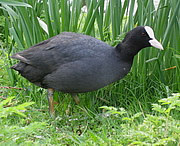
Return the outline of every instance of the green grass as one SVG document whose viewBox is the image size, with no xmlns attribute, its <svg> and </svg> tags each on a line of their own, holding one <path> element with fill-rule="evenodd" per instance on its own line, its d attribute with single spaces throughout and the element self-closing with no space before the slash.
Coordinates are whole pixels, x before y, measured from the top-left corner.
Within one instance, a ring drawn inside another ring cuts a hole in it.
<svg viewBox="0 0 180 146">
<path fill-rule="evenodd" d="M 174 145 L 179 145 L 179 109 L 179 105 L 174 105 L 174 102 L 167 103 L 173 108 L 168 114 L 159 106 L 151 104 L 156 103 L 161 99 L 169 97 L 173 93 L 180 93 L 180 72 L 179 68 L 180 64 L 179 57 L 179 53 L 180 27 L 178 19 L 180 15 L 180 0 L 175 0 L 171 1 L 167 0 L 160 0 L 160 3 L 156 11 L 151 0 L 138 0 L 138 7 L 133 17 L 132 13 L 134 8 L 133 0 L 125 0 L 125 3 L 115 0 L 110 1 L 107 5 L 106 11 L 104 11 L 104 0 L 85 0 L 87 7 L 87 13 L 81 12 L 81 0 L 75 0 L 71 3 L 66 0 L 56 0 L 52 1 L 46 0 L 39 2 L 35 0 L 28 0 L 19 2 L 7 0 L 0 0 L 0 14 L 0 44 L 0 103 L 4 102 L 11 97 L 15 98 L 0 107 L 0 115 L 7 115 L 4 117 L 0 117 L 0 145 L 102 145 Z M 154 29 L 156 38 L 161 41 L 165 50 L 161 52 L 153 48 L 147 48 L 141 51 L 136 57 L 130 73 L 123 79 L 104 88 L 97 91 L 83 94 L 79 94 L 80 104 L 76 105 L 70 95 L 56 92 L 54 98 L 57 103 L 56 107 L 56 119 L 51 119 L 48 112 L 47 91 L 32 84 L 10 69 L 11 65 L 16 63 L 16 60 L 11 60 L 9 56 L 16 52 L 23 50 L 39 42 L 64 31 L 69 31 L 78 32 L 90 35 L 100 39 L 111 45 L 115 45 L 124 38 L 125 33 L 137 25 L 149 25 Z M 39 19 L 45 22 L 48 28 L 47 32 L 44 31 L 45 27 L 40 26 Z M 19 107 L 18 106 L 27 102 L 34 102 L 34 104 L 23 109 L 23 105 Z M 179 104 L 179 97 L 172 100 Z M 22 90 L 9 88 L 1 88 L 8 87 L 22 88 Z M 177 66 L 174 69 L 164 70 L 173 66 Z M 20 116 L 19 112 L 25 113 L 25 117 Z M 168 105 L 161 106 L 168 109 Z M 106 106 L 102 110 L 101 106 Z M 116 108 L 108 108 L 112 106 Z"/>
<path fill-rule="evenodd" d="M 50 118 L 48 110 L 47 94 L 45 90 L 33 85 L 21 77 L 17 75 L 18 84 L 15 86 L 26 90 L 0 88 L 1 95 L 0 104 L 10 97 L 15 97 L 8 103 L 4 104 L 4 108 L 1 107 L 0 112 L 0 116 L 7 115 L 0 118 L 0 126 L 1 130 L 0 135 L 0 145 L 60 145 L 126 145 L 130 144 L 145 145 L 178 145 L 180 133 L 178 131 L 178 126 L 180 123 L 179 119 L 178 106 L 168 115 L 164 114 L 160 109 L 159 112 L 152 110 L 152 103 L 157 103 L 158 100 L 169 96 L 172 91 L 158 80 L 153 80 L 147 81 L 149 89 L 142 93 L 145 84 L 141 84 L 133 80 L 131 73 L 126 77 L 120 81 L 97 91 L 79 95 L 81 101 L 79 105 L 76 105 L 69 95 L 56 92 L 55 96 L 55 100 L 59 103 L 56 107 L 56 118 L 54 119 Z M 2 54 L 1 63 L 1 78 L 0 83 L 1 87 L 7 86 L 5 87 L 11 86 L 6 69 L 6 59 Z M 34 102 L 34 105 L 28 106 L 26 110 L 20 105 L 26 102 Z M 21 112 L 27 116 L 25 117 L 17 116 Z M 179 97 L 173 102 L 179 104 Z M 163 129 L 168 129 L 165 135 Z M 117 108 L 110 108 L 111 106 L 118 107 Z M 153 108 L 159 109 L 157 105 Z M 99 109 L 103 106 L 105 106 L 103 109 Z M 123 110 L 118 108 L 120 107 L 125 109 Z M 121 86 L 122 83 L 124 87 Z M 22 108 L 17 108 L 19 106 Z"/>
<path fill-rule="evenodd" d="M 4 93 L 1 95 L 6 95 L 10 97 L 5 100 L 1 100 L 0 105 L 1 124 L 0 141 L 1 139 L 0 145 L 54 145 L 113 145 L 131 145 L 135 144 L 142 145 L 178 145 L 180 133 L 178 129 L 180 122 L 177 115 L 179 106 L 179 94 L 169 98 L 165 98 L 159 101 L 161 105 L 155 104 L 149 109 L 143 109 L 137 113 L 132 109 L 130 109 L 131 105 L 126 105 L 127 111 L 123 108 L 117 108 L 105 106 L 101 107 L 100 112 L 94 111 L 95 107 L 91 107 L 83 106 L 83 103 L 77 106 L 72 105 L 65 107 L 71 101 L 68 99 L 62 101 L 64 106 L 61 106 L 61 112 L 65 112 L 60 114 L 59 113 L 55 119 L 50 119 L 47 110 L 47 104 L 42 102 L 45 100 L 41 98 L 41 106 L 38 100 L 32 107 L 25 107 L 33 103 L 25 103 L 21 104 L 18 102 L 23 102 L 21 98 L 25 99 L 25 93 L 20 92 L 18 97 L 13 96 L 11 89 L 8 89 L 8 93 L 6 90 L 0 90 Z M 26 116 L 24 118 L 18 115 L 20 113 Z M 44 97 L 43 93 L 38 95 Z M 133 101 L 134 103 L 138 104 L 138 101 Z M 162 103 L 169 105 L 165 107 Z M 32 99 L 26 99 L 32 101 Z"/>
</svg>

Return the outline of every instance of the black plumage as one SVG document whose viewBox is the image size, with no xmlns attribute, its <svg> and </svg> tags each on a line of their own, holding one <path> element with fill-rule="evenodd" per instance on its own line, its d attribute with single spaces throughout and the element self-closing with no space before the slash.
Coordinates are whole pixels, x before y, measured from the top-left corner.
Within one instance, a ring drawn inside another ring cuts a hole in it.
<svg viewBox="0 0 180 146">
<path fill-rule="evenodd" d="M 152 46 L 150 41 L 156 38 L 151 38 L 150 34 L 144 26 L 139 26 L 127 33 L 123 41 L 115 47 L 110 46 L 107 44 L 93 37 L 81 34 L 69 32 L 64 32 L 60 34 L 42 42 L 28 49 L 13 55 L 12 58 L 20 60 L 20 62 L 12 67 L 13 69 L 18 71 L 20 74 L 31 82 L 43 88 L 52 89 L 66 93 L 80 93 L 92 91 L 96 90 L 123 78 L 130 70 L 132 65 L 134 56 L 143 48 Z"/>
</svg>

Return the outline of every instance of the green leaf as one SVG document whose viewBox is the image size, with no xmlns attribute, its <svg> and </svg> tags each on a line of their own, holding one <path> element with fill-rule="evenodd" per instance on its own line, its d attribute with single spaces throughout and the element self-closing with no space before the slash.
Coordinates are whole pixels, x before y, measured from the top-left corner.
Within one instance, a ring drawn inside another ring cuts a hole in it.
<svg viewBox="0 0 180 146">
<path fill-rule="evenodd" d="M 152 104 L 153 108 L 152 109 L 161 113 L 165 113 L 166 109 L 161 107 L 161 105 L 156 104 Z"/>
<path fill-rule="evenodd" d="M 146 64 L 147 63 L 154 61 L 158 59 L 159 58 L 156 57 L 146 60 Z"/>
<path fill-rule="evenodd" d="M 5 105 L 10 102 L 12 102 L 10 101 L 16 97 L 13 96 L 11 97 L 9 97 L 1 102 L 0 103 L 0 107 L 4 106 Z"/>
<path fill-rule="evenodd" d="M 19 6 L 28 7 L 32 8 L 32 6 L 28 4 L 23 2 L 19 2 L 14 0 L 0 0 L 0 4 L 14 6 Z"/>
</svg>

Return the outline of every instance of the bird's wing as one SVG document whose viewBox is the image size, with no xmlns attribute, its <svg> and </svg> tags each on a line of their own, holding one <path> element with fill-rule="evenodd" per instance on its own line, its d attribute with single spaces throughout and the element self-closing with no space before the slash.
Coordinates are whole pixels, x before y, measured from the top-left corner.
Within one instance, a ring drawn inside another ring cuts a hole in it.
<svg viewBox="0 0 180 146">
<path fill-rule="evenodd" d="M 33 66 L 40 69 L 52 70 L 56 69 L 57 66 L 60 66 L 65 63 L 71 62 L 85 58 L 101 57 L 106 54 L 105 52 L 110 49 L 112 48 L 112 47 L 101 41 L 92 37 L 85 35 L 74 33 L 68 32 L 64 32 L 47 40 L 40 43 L 28 49 L 13 55 L 12 58 L 20 60 L 20 61 Z"/>
</svg>

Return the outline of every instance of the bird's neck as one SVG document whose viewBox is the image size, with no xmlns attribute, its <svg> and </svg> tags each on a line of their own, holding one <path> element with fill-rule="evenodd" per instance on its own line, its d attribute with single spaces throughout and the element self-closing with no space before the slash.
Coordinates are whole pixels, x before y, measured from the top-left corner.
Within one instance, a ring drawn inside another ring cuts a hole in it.
<svg viewBox="0 0 180 146">
<path fill-rule="evenodd" d="M 132 61 L 134 57 L 141 49 L 142 48 L 139 48 L 133 45 L 130 45 L 126 43 L 120 43 L 115 47 L 116 51 L 118 51 L 119 54 L 123 60 Z"/>
</svg>

